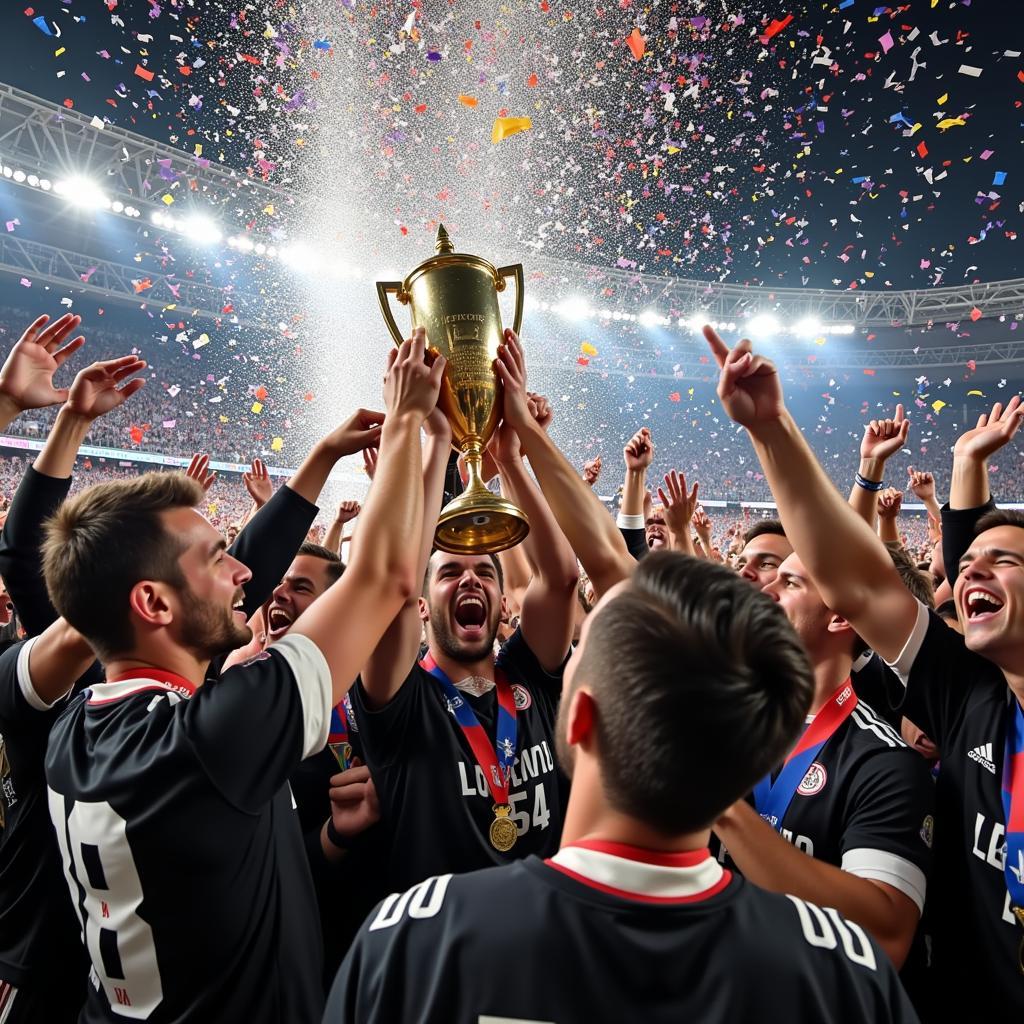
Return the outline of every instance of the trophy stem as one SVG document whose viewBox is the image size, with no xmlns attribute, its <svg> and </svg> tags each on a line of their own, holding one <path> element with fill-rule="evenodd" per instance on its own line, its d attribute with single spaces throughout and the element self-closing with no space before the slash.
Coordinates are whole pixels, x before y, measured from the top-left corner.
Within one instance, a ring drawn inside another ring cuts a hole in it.
<svg viewBox="0 0 1024 1024">
<path fill-rule="evenodd" d="M 466 464 L 468 479 L 464 490 L 441 511 L 435 535 L 435 546 L 442 550 L 459 554 L 484 554 L 502 551 L 519 543 L 529 531 L 529 522 L 525 514 L 511 501 L 493 494 L 487 488 L 482 476 L 483 446 L 478 439 L 465 440 L 460 447 Z"/>
</svg>

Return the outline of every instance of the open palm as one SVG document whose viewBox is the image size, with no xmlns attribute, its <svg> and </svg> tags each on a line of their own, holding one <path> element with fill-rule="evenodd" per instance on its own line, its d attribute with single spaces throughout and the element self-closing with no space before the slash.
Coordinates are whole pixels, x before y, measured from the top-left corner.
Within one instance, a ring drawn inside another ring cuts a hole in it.
<svg viewBox="0 0 1024 1024">
<path fill-rule="evenodd" d="M 1008 443 L 1019 429 L 1024 412 L 1020 396 L 1014 396 L 1004 409 L 1001 403 L 996 402 L 990 413 L 980 415 L 976 427 L 960 436 L 954 446 L 954 456 L 981 459 L 986 459 Z"/>
<path fill-rule="evenodd" d="M 84 337 L 79 336 L 66 344 L 62 344 L 81 322 L 81 317 L 66 314 L 48 326 L 48 315 L 39 316 L 27 329 L 12 349 L 0 370 L 0 393 L 5 394 L 22 410 L 48 407 L 68 400 L 69 389 L 53 387 L 53 376 L 63 363 L 84 344 Z"/>
<path fill-rule="evenodd" d="M 142 378 L 128 379 L 133 374 L 145 368 L 146 362 L 134 356 L 126 356 L 115 359 L 93 363 L 78 373 L 71 387 L 66 407 L 68 411 L 91 420 L 103 415 L 118 407 L 145 385 Z"/>
</svg>

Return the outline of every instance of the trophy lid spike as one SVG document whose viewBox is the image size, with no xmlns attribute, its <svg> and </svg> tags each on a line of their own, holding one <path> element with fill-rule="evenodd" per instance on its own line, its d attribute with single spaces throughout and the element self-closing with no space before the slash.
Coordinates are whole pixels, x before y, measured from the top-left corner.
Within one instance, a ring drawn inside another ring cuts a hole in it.
<svg viewBox="0 0 1024 1024">
<path fill-rule="evenodd" d="M 455 252 L 454 246 L 443 224 L 439 224 L 435 241 L 435 250 L 437 254 L 446 254 Z"/>
</svg>

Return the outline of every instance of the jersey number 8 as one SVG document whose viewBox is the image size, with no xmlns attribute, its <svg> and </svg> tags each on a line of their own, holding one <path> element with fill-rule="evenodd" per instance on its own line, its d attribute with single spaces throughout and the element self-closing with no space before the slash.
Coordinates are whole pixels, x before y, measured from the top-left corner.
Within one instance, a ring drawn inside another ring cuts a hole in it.
<svg viewBox="0 0 1024 1024">
<path fill-rule="evenodd" d="M 133 1019 L 147 1019 L 163 999 L 151 927 L 135 913 L 143 899 L 142 886 L 126 836 L 126 822 L 106 801 L 100 802 L 75 802 L 67 819 L 67 831 L 57 828 L 58 841 L 73 902 L 78 911 L 89 956 L 114 1014 Z M 49 790 L 51 816 L 56 823 L 64 818 L 64 797 Z"/>
</svg>

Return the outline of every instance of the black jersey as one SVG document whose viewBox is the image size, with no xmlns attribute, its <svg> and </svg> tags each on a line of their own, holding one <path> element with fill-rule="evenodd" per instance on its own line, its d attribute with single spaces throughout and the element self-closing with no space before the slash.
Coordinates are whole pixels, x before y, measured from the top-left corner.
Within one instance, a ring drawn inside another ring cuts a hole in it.
<svg viewBox="0 0 1024 1024">
<path fill-rule="evenodd" d="M 1001 789 L 1006 728 L 1012 695 L 1000 670 L 992 662 L 967 650 L 963 637 L 951 629 L 936 614 L 921 606 L 916 627 L 894 667 L 908 683 L 904 713 L 934 739 L 942 754 L 936 785 L 938 822 L 933 879 L 933 900 L 929 903 L 934 981 L 940 999 L 969 999 L 970 1019 L 1024 1017 L 1024 976 L 1019 965 L 1019 951 L 1024 934 L 1011 912 L 1004 872 L 1006 845 Z"/>
<path fill-rule="evenodd" d="M 0 980 L 11 983 L 17 988 L 37 988 L 58 973 L 61 985 L 78 988 L 84 1000 L 87 965 L 81 948 L 80 931 L 63 884 L 60 860 L 48 814 L 44 765 L 48 734 L 65 700 L 49 708 L 34 691 L 28 669 L 29 655 L 35 640 L 27 640 L 8 648 L 0 658 Z"/>
<path fill-rule="evenodd" d="M 923 909 L 934 827 L 934 787 L 927 762 L 904 743 L 898 734 L 861 700 L 820 751 L 799 785 L 781 821 L 780 834 L 802 851 L 860 877 L 883 882 L 897 888 Z M 721 860 L 726 859 L 717 843 Z"/>
<path fill-rule="evenodd" d="M 535 858 L 466 875 L 431 878 L 405 893 L 389 896 L 368 919 L 341 969 L 329 996 L 324 1024 L 445 1022 L 451 1024 L 628 1021 L 663 1024 L 784 1020 L 791 1024 L 913 1021 L 917 1019 L 885 954 L 858 925 L 795 897 L 767 893 L 721 867 L 704 851 L 666 855 L 615 844 L 589 842 L 565 847 L 548 862 Z"/>
<path fill-rule="evenodd" d="M 564 781 L 555 765 L 554 728 L 561 688 L 561 674 L 551 675 L 543 671 L 518 629 L 503 647 L 496 661 L 511 683 L 517 711 L 517 755 L 510 772 L 509 802 L 518 837 L 509 853 L 499 853 L 488 840 L 494 804 L 484 773 L 450 710 L 440 683 L 417 663 L 393 700 L 381 710 L 369 711 L 360 681 L 352 690 L 352 703 L 359 736 L 381 802 L 381 827 L 389 833 L 391 854 L 386 873 L 388 889 L 401 889 L 438 873 L 470 871 L 534 854 L 545 856 L 557 850 L 563 818 Z M 472 706 L 491 743 L 495 743 L 497 696 L 493 689 L 479 697 L 461 694 Z"/>
<path fill-rule="evenodd" d="M 50 810 L 73 903 L 81 919 L 93 973 L 83 1024 L 141 1018 L 155 1023 L 208 1021 L 223 1024 L 306 1024 L 319 1019 L 322 1002 L 319 929 L 309 868 L 287 778 L 301 759 L 321 750 L 327 738 L 332 700 L 330 673 L 320 650 L 306 637 L 292 635 L 198 690 L 178 676 L 143 669 L 94 687 L 62 714 L 52 729 L 46 763 Z"/>
</svg>

